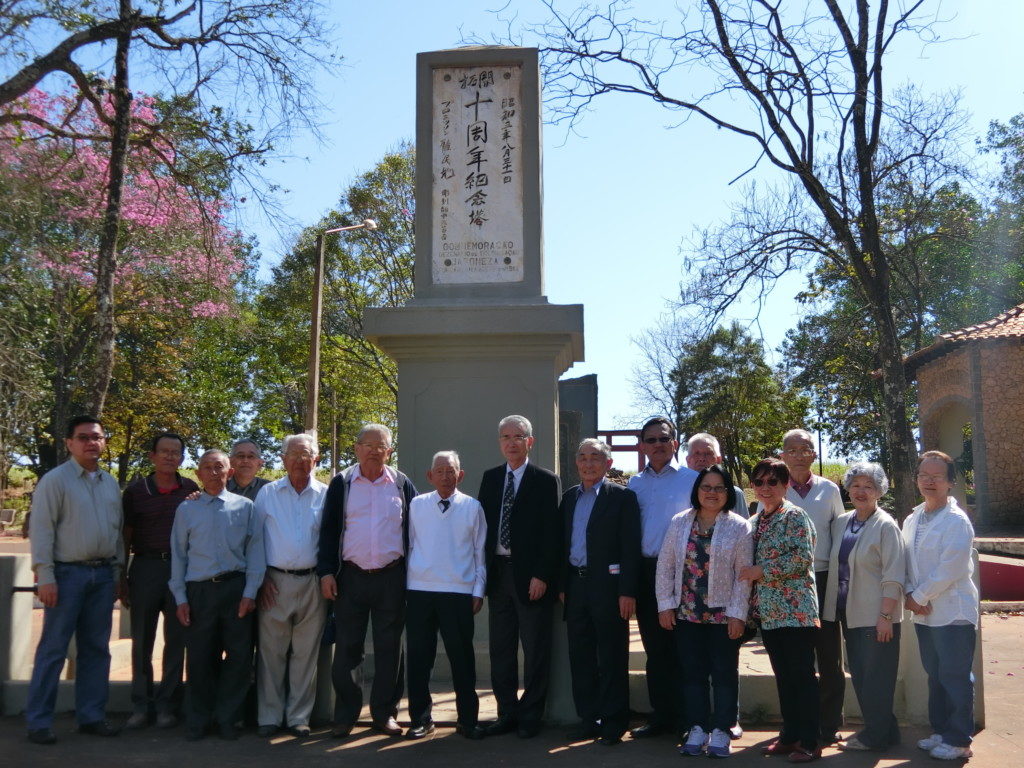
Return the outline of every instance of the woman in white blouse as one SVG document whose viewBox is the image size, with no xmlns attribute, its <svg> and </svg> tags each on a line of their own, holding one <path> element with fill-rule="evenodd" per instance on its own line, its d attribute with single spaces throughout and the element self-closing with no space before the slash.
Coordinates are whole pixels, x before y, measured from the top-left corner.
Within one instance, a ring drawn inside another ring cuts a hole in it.
<svg viewBox="0 0 1024 768">
<path fill-rule="evenodd" d="M 897 719 L 893 711 L 893 701 L 899 662 L 903 588 L 906 567 L 904 543 L 898 523 L 877 504 L 888 489 L 888 480 L 881 466 L 870 462 L 856 462 L 847 469 L 843 482 L 855 509 L 836 518 L 831 527 L 830 578 L 827 585 L 823 608 L 825 620 L 840 622 L 846 645 L 847 656 L 853 684 L 865 726 L 839 746 L 845 750 L 881 750 L 900 741 Z"/>
<path fill-rule="evenodd" d="M 738 656 L 749 604 L 750 582 L 738 580 L 739 569 L 752 563 L 753 545 L 748 521 L 730 510 L 735 506 L 735 490 L 730 474 L 719 464 L 703 469 L 695 479 L 690 501 L 691 508 L 672 517 L 657 562 L 655 589 L 661 627 L 673 631 L 682 674 L 684 710 L 690 733 L 679 751 L 685 755 L 697 755 L 706 750 L 709 757 L 724 758 L 731 754 L 729 730 L 737 720 Z"/>
<path fill-rule="evenodd" d="M 919 644 L 921 660 L 928 677 L 931 736 L 917 743 L 934 758 L 952 760 L 970 757 L 974 726 L 972 669 L 979 616 L 978 591 L 972 580 L 974 530 L 969 520 L 950 493 L 956 479 L 955 464 L 948 455 L 939 451 L 929 451 L 922 454 L 918 462 L 917 484 L 924 500 L 903 523 L 903 535 L 907 551 L 906 608 L 912 612 Z"/>
</svg>

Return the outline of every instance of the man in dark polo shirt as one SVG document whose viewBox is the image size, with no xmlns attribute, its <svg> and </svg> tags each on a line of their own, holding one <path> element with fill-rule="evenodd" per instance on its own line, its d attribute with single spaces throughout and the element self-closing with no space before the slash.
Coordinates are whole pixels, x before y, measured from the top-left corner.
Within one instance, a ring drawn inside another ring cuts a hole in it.
<svg viewBox="0 0 1024 768">
<path fill-rule="evenodd" d="M 227 484 L 227 491 L 242 496 L 254 502 L 259 491 L 263 486 L 268 484 L 270 480 L 256 476 L 264 464 L 259 446 L 251 440 L 243 439 L 233 443 L 229 457 L 233 473 Z"/>
<path fill-rule="evenodd" d="M 122 496 L 126 550 L 132 552 L 132 560 L 127 572 L 127 588 L 121 589 L 122 601 L 127 594 L 130 611 L 132 646 L 132 682 L 131 693 L 133 712 L 126 724 L 131 729 L 143 728 L 154 719 L 158 727 L 169 728 L 177 724 L 176 710 L 180 709 L 184 653 L 184 629 L 175 616 L 176 604 L 168 586 L 171 573 L 170 538 L 176 509 L 183 500 L 198 489 L 197 483 L 177 473 L 184 457 L 184 441 L 178 434 L 163 432 L 153 439 L 149 456 L 154 472 L 129 484 Z M 164 646 L 160 684 L 154 685 L 152 658 L 158 620 L 163 613 Z"/>
</svg>

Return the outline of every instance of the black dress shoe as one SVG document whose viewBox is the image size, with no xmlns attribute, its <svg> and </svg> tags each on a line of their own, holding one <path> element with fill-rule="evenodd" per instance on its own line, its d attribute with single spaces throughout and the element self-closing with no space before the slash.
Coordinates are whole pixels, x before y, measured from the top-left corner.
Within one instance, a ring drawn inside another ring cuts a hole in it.
<svg viewBox="0 0 1024 768">
<path fill-rule="evenodd" d="M 187 741 L 197 741 L 202 740 L 205 736 L 205 728 L 197 726 L 189 726 L 186 731 L 186 735 L 185 737 Z"/>
<path fill-rule="evenodd" d="M 28 741 L 37 744 L 44 745 L 55 744 L 57 740 L 56 736 L 51 728 L 42 728 L 28 731 L 27 736 Z"/>
<path fill-rule="evenodd" d="M 374 721 L 371 726 L 373 730 L 391 736 L 398 736 L 402 735 L 402 729 L 398 724 L 394 717 L 388 717 L 387 720 L 381 721 Z"/>
<path fill-rule="evenodd" d="M 539 724 L 520 724 L 517 731 L 518 738 L 527 739 L 535 737 L 540 733 L 541 725 Z"/>
<path fill-rule="evenodd" d="M 291 735 L 297 738 L 306 738 L 310 736 L 310 729 L 308 725 L 297 725 L 289 727 L 288 731 Z"/>
<path fill-rule="evenodd" d="M 434 733 L 436 729 L 435 724 L 431 721 L 408 728 L 405 737 L 408 739 L 415 740 L 424 738 Z"/>
<path fill-rule="evenodd" d="M 274 725 L 260 725 L 257 730 L 257 736 L 265 738 L 272 737 L 276 735 L 278 731 L 278 726 Z"/>
<path fill-rule="evenodd" d="M 232 723 L 230 724 L 222 724 L 220 728 L 220 735 L 223 740 L 234 741 L 239 739 L 240 733 L 239 729 Z"/>
<path fill-rule="evenodd" d="M 330 735 L 333 738 L 343 738 L 350 735 L 354 727 L 354 723 L 338 723 L 331 728 Z"/>
<path fill-rule="evenodd" d="M 824 747 L 839 743 L 844 739 L 838 732 L 827 732 L 820 735 L 818 742 L 818 746 Z"/>
<path fill-rule="evenodd" d="M 455 727 L 455 732 L 459 735 L 471 740 L 481 740 L 485 738 L 487 734 L 486 730 L 482 727 L 478 725 L 466 726 L 458 722 Z"/>
<path fill-rule="evenodd" d="M 656 723 L 649 723 L 635 728 L 630 731 L 632 739 L 638 739 L 659 736 L 666 732 L 667 729 Z"/>
<path fill-rule="evenodd" d="M 566 735 L 568 740 L 573 741 L 593 740 L 601 736 L 600 726 L 596 723 L 592 722 L 583 722 L 568 731 Z"/>
<path fill-rule="evenodd" d="M 611 734 L 601 735 L 598 741 L 602 746 L 613 746 L 621 743 L 622 739 L 621 735 Z"/>
<path fill-rule="evenodd" d="M 490 737 L 512 732 L 516 730 L 517 724 L 513 717 L 503 716 L 490 723 L 484 728 L 486 736 Z"/>
<path fill-rule="evenodd" d="M 91 735 L 103 737 L 112 737 L 118 734 L 120 729 L 113 726 L 105 720 L 81 724 L 77 728 L 79 734 Z"/>
</svg>

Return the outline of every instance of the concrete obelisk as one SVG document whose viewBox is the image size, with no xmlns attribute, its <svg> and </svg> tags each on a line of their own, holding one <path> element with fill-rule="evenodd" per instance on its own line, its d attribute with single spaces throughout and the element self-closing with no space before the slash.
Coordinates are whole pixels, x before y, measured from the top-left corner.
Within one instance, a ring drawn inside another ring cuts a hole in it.
<svg viewBox="0 0 1024 768">
<path fill-rule="evenodd" d="M 552 305 L 544 295 L 543 266 L 540 102 L 538 56 L 536 48 L 472 47 L 417 55 L 417 151 L 415 296 L 405 307 L 367 310 L 365 318 L 365 335 L 396 361 L 398 372 L 398 451 L 400 467 L 422 486 L 434 452 L 447 448 L 459 451 L 466 474 L 463 490 L 475 496 L 483 470 L 502 462 L 497 443 L 497 425 L 501 417 L 517 412 L 532 420 L 536 441 L 530 460 L 552 469 L 558 469 L 558 377 L 575 362 L 583 360 L 583 305 Z M 567 684 L 567 664 L 557 664 L 549 707 L 549 720 L 574 719 Z M 486 637 L 486 621 L 477 620 L 478 643 Z M 564 654 L 564 628 L 555 628 Z"/>
</svg>

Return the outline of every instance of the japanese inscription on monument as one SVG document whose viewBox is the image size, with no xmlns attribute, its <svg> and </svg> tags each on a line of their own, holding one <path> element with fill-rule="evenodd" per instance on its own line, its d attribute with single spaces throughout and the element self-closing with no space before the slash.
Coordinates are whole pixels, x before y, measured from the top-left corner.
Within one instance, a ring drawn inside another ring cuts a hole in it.
<svg viewBox="0 0 1024 768">
<path fill-rule="evenodd" d="M 433 183 L 433 209 L 435 213 L 432 274 L 434 284 L 502 283 L 523 281 L 523 192 L 521 159 L 522 113 L 520 106 L 521 66 L 441 67 L 433 71 L 434 104 L 432 117 Z"/>
</svg>

